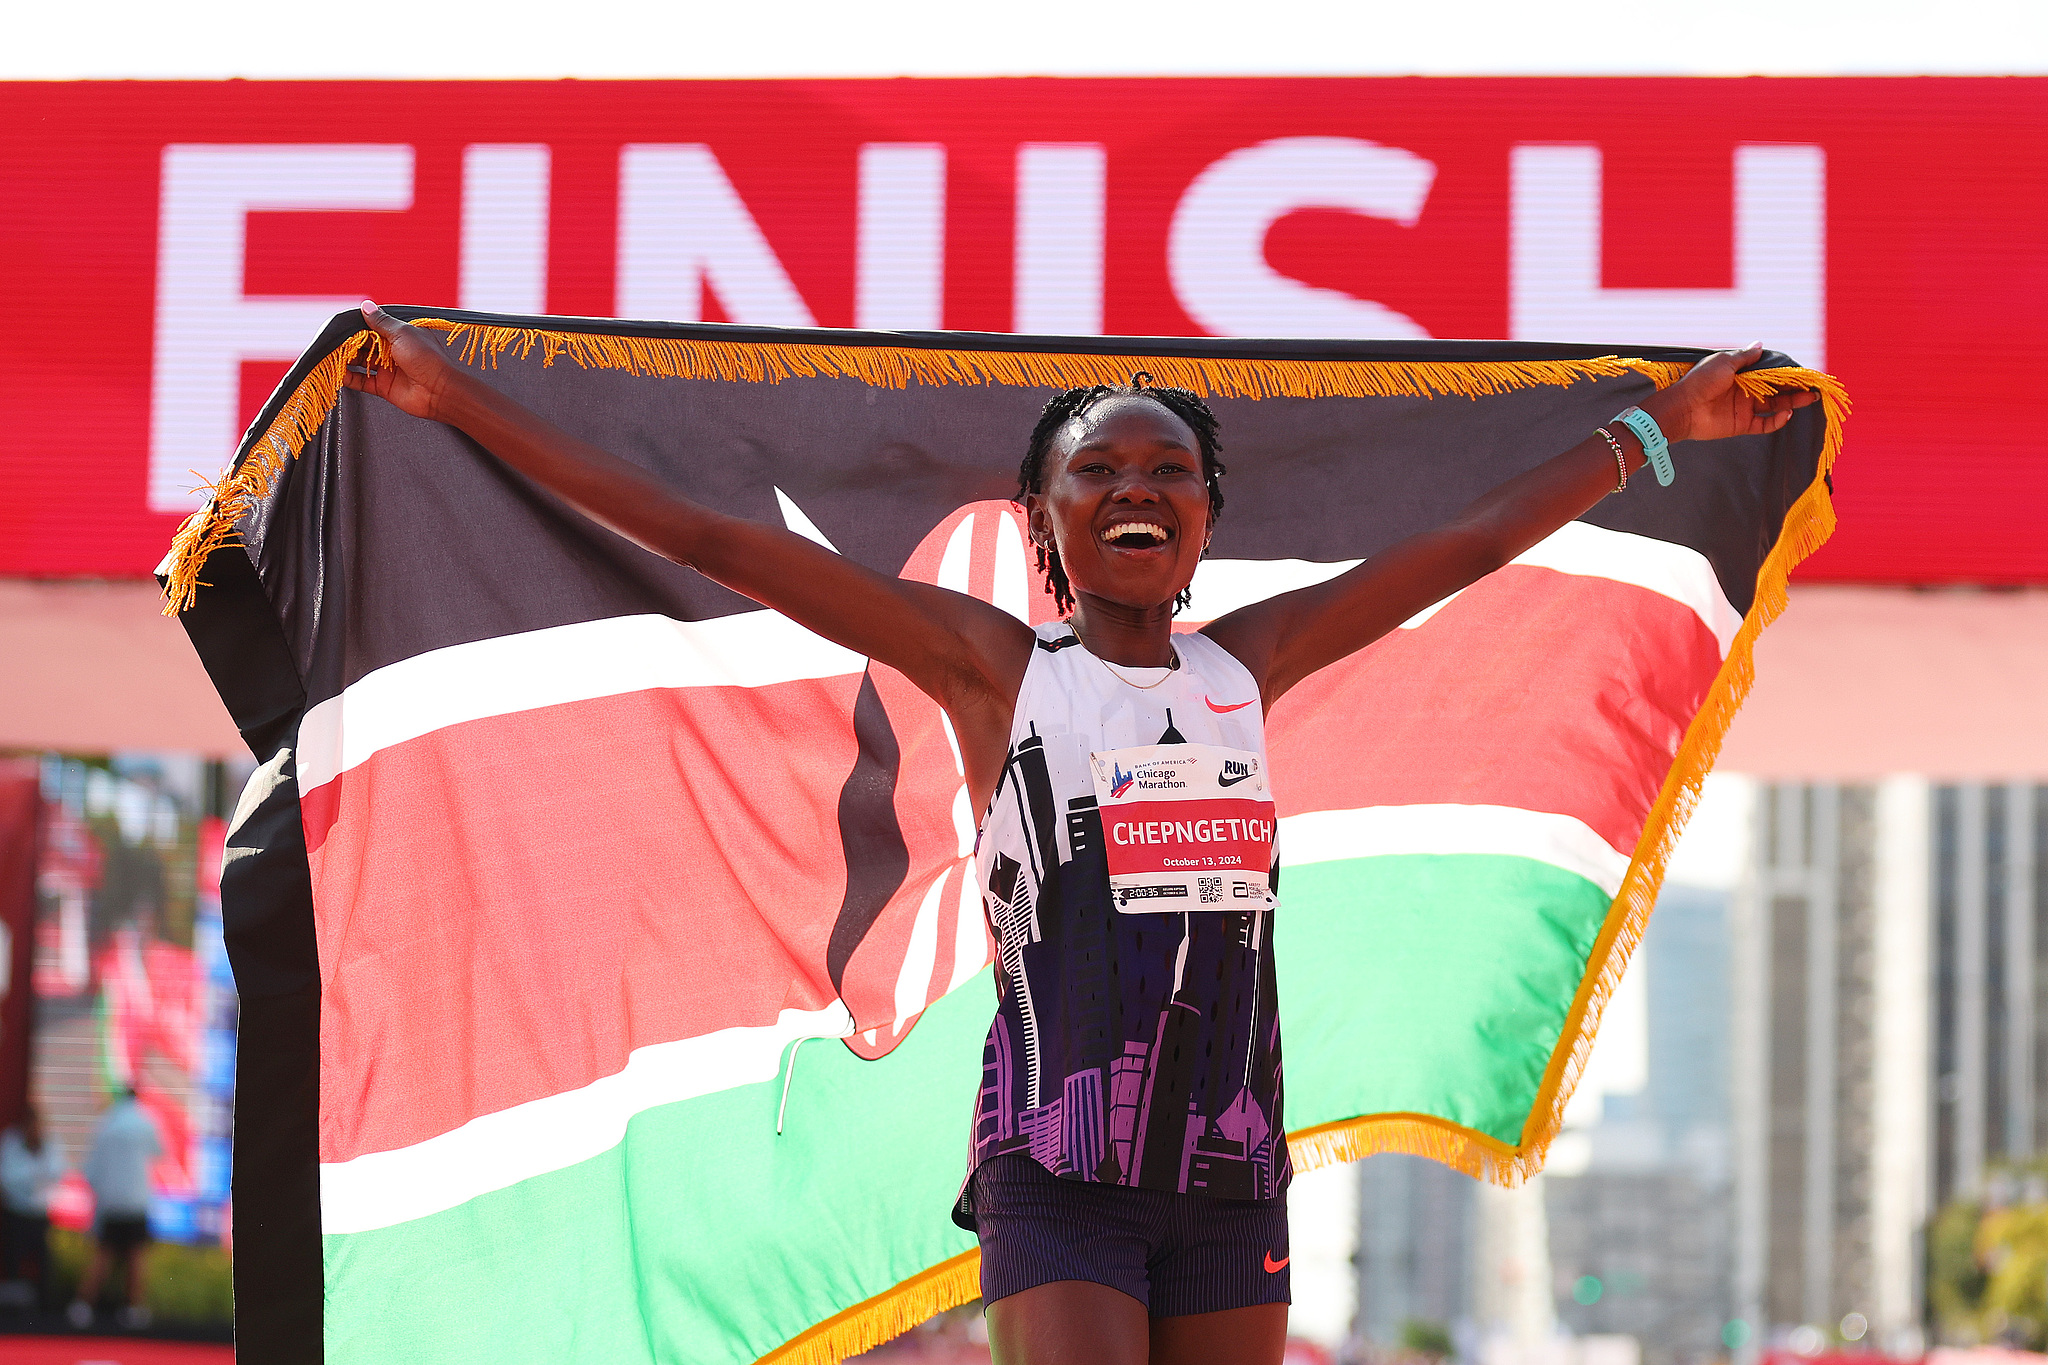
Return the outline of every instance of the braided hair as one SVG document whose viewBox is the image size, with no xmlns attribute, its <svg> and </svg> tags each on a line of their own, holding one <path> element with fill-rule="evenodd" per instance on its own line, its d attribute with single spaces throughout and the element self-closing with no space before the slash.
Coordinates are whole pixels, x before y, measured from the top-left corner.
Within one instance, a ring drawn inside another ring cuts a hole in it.
<svg viewBox="0 0 2048 1365">
<path fill-rule="evenodd" d="M 1027 494 L 1043 492 L 1046 463 L 1055 436 L 1070 421 L 1080 417 L 1103 399 L 1121 396 L 1143 397 L 1160 405 L 1187 424 L 1196 436 L 1209 503 L 1211 525 L 1219 517 L 1225 503 L 1219 480 L 1227 469 L 1220 458 L 1219 419 L 1201 398 L 1186 389 L 1153 386 L 1150 374 L 1140 371 L 1125 385 L 1100 384 L 1067 390 L 1048 401 L 1033 432 L 1019 471 L 1019 488 L 1013 499 L 1021 506 Z M 1069 614 L 1076 603 L 1056 546 L 1036 546 L 1037 565 L 1062 616 Z M 1189 607 L 1192 593 L 1184 588 L 1175 599 L 1176 611 Z"/>
</svg>

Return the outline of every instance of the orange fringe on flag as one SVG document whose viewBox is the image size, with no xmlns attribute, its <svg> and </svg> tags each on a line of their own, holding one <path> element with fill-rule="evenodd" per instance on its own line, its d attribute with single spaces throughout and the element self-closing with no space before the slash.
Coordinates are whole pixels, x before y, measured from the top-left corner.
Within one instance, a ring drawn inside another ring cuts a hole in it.
<svg viewBox="0 0 2048 1365">
<path fill-rule="evenodd" d="M 980 1250 L 974 1249 L 949 1259 L 914 1276 L 887 1292 L 825 1320 L 757 1360 L 756 1365 L 836 1365 L 847 1357 L 865 1352 L 915 1327 L 942 1312 L 979 1297 Z"/>
<path fill-rule="evenodd" d="M 917 382 L 1059 387 L 1126 382 L 1134 371 L 1203 395 L 1238 397 L 1483 396 L 1636 373 L 1665 388 L 1684 374 L 1686 365 L 1612 356 L 1576 361 L 1448 362 L 1297 361 L 996 352 L 619 337 L 421 319 L 414 325 L 445 332 L 465 365 L 494 368 L 507 353 L 650 376 L 774 383 L 794 377 L 846 377 L 893 389 Z M 1752 398 L 1800 388 L 1818 391 L 1827 428 L 1814 480 L 1788 512 L 1776 543 L 1759 572 L 1755 596 L 1702 708 L 1686 733 L 1599 935 L 1517 1145 L 1424 1113 L 1377 1114 L 1332 1122 L 1289 1134 L 1290 1157 L 1299 1171 L 1390 1151 L 1425 1156 L 1478 1179 L 1514 1187 L 1540 1171 L 1591 1054 L 1602 1015 L 1644 931 L 1666 868 L 1731 723 L 1754 681 L 1754 641 L 1786 609 L 1789 572 L 1830 538 L 1836 523 L 1827 478 L 1841 449 L 1850 400 L 1837 378 L 1811 369 L 1791 367 L 1743 372 L 1736 381 Z M 349 364 L 384 364 L 382 339 L 367 331 L 350 338 L 311 369 L 240 464 L 211 486 L 212 498 L 176 534 L 166 573 L 166 614 L 191 607 L 206 556 L 234 540 L 235 529 L 333 410 Z M 760 1358 L 756 1365 L 836 1365 L 978 1295 L 980 1253 L 971 1249 L 837 1314 Z"/>
<path fill-rule="evenodd" d="M 1483 397 L 1525 388 L 1639 374 L 1663 388 L 1684 374 L 1685 365 L 1610 356 L 1586 360 L 1471 362 L 1305 361 L 1093 355 L 627 337 L 453 322 L 425 317 L 413 325 L 446 333 L 463 364 L 493 369 L 509 351 L 523 361 L 538 352 L 544 366 L 564 356 L 585 369 L 613 369 L 644 376 L 776 383 L 788 378 L 847 377 L 878 387 L 903 388 L 913 381 L 929 384 L 995 384 L 1060 388 L 1125 382 L 1143 370 L 1157 383 L 1222 397 Z M 345 341 L 312 368 L 241 462 L 209 485 L 210 501 L 184 523 L 174 537 L 165 577 L 166 615 L 192 606 L 206 557 L 221 546 L 235 543 L 235 527 L 272 488 L 274 481 L 334 409 L 349 365 L 385 363 L 382 338 L 367 330 Z"/>
<path fill-rule="evenodd" d="M 1580 361 L 1433 362 L 1307 361 L 1100 355 L 625 337 L 421 320 L 414 325 L 448 332 L 464 364 L 493 369 L 508 351 L 528 360 L 537 350 L 545 367 L 564 355 L 584 368 L 618 369 L 645 376 L 775 383 L 787 378 L 849 377 L 877 387 L 904 388 L 912 381 L 1066 388 L 1127 382 L 1134 371 L 1147 371 L 1156 382 L 1216 397 L 1488 396 L 1540 384 L 1562 385 L 1585 379 L 1643 372 L 1663 387 L 1685 373 L 1686 365 L 1609 357 Z"/>
<path fill-rule="evenodd" d="M 218 548 L 237 543 L 237 526 L 271 490 L 273 483 L 320 427 L 337 403 L 348 367 L 364 360 L 381 365 L 384 360 L 384 342 L 376 333 L 366 331 L 348 339 L 316 364 L 298 385 L 246 457 L 212 483 L 202 483 L 211 493 L 206 505 L 186 519 L 174 535 L 165 570 L 165 615 L 174 615 L 193 606 L 205 560 Z"/>
</svg>

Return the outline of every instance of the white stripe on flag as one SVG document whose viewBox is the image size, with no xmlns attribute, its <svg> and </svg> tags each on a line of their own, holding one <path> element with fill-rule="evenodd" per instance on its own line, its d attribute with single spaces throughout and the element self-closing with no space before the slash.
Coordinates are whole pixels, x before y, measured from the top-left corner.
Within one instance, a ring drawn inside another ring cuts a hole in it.
<svg viewBox="0 0 2048 1365">
<path fill-rule="evenodd" d="M 438 649 L 378 669 L 308 711 L 301 724 L 298 776 L 301 793 L 312 791 L 381 750 L 466 721 L 646 690 L 722 685 L 748 687 L 861 673 L 867 661 L 775 612 L 760 610 L 692 623 L 652 614 L 610 618 L 499 637 Z"/>
<path fill-rule="evenodd" d="M 786 1047 L 800 1038 L 844 1038 L 853 1026 L 843 1003 L 836 1000 L 823 1011 L 783 1010 L 776 1025 L 726 1028 L 705 1035 L 634 1049 L 622 1070 L 584 1086 L 472 1119 L 458 1128 L 404 1148 L 368 1154 L 320 1167 L 322 1233 L 354 1233 L 390 1226 L 450 1209 L 478 1196 L 587 1160 L 619 1144 L 632 1117 L 651 1108 L 777 1077 Z"/>
<path fill-rule="evenodd" d="M 1312 863 L 1406 854 L 1514 856 L 1544 862 L 1586 878 L 1611 897 L 1618 893 L 1632 857 L 1614 848 L 1588 825 L 1568 815 L 1491 805 L 1434 804 L 1310 812 L 1280 819 L 1278 849 L 1284 876 L 1285 868 Z"/>
<path fill-rule="evenodd" d="M 1515 564 L 1626 583 L 1666 596 L 1692 610 L 1715 637 L 1724 658 L 1743 617 L 1728 601 L 1706 556 L 1687 546 L 1573 521 L 1514 560 Z M 1251 560 L 1214 559 L 1199 565 L 1192 587 L 1195 619 L 1211 620 L 1273 595 L 1327 581 L 1364 561 Z M 1420 626 L 1458 594 L 1454 594 L 1403 622 L 1406 629 Z"/>
<path fill-rule="evenodd" d="M 380 668 L 308 711 L 301 725 L 298 774 L 301 793 L 312 791 L 381 750 L 465 721 L 651 689 L 722 685 L 751 687 L 860 673 L 867 661 L 773 611 L 759 610 L 693 623 L 650 614 L 591 621 L 445 647 Z M 1742 619 L 1722 593 L 1707 559 L 1689 547 L 1573 521 L 1513 562 L 1626 583 L 1667 596 L 1694 611 L 1718 640 L 1723 657 Z M 1282 560 L 1204 560 L 1193 583 L 1200 619 L 1213 619 L 1243 605 L 1334 577 L 1362 561 Z M 1447 598 L 1403 623 L 1417 628 L 1452 599 Z"/>
</svg>

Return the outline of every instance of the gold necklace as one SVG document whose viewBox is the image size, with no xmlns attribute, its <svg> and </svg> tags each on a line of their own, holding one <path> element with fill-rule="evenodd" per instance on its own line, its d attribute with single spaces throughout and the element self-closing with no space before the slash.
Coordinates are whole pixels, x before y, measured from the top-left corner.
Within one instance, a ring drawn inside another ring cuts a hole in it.
<svg viewBox="0 0 2048 1365">
<path fill-rule="evenodd" d="M 1120 681 L 1137 690 L 1152 690 L 1165 683 L 1180 666 L 1177 649 L 1170 649 L 1170 661 L 1166 672 L 1160 679 L 1148 684 L 1140 684 L 1123 675 L 1117 668 L 1104 658 L 1090 654 L 1094 657 Z"/>
</svg>

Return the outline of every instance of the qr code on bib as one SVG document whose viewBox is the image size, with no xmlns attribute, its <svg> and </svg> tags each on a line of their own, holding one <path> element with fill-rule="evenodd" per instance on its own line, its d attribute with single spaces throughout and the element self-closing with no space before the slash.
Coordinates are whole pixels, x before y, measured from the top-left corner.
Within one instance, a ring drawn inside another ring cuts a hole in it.
<svg viewBox="0 0 2048 1365">
<path fill-rule="evenodd" d="M 1204 904 L 1220 904 L 1223 898 L 1221 877 L 1198 877 L 1197 881 L 1199 901 Z"/>
</svg>

